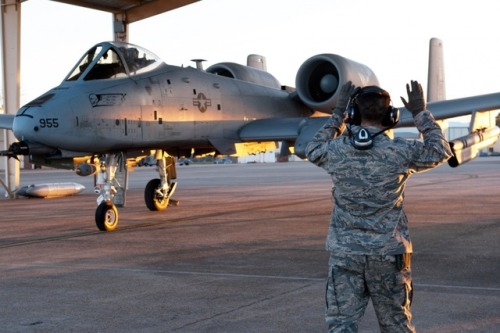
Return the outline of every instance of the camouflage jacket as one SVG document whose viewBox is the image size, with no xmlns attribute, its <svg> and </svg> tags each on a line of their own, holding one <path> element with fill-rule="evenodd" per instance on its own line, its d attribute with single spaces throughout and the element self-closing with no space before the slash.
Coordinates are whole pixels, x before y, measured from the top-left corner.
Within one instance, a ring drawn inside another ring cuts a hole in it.
<svg viewBox="0 0 500 333">
<path fill-rule="evenodd" d="M 429 111 L 422 111 L 414 118 L 415 126 L 423 135 L 423 141 L 398 138 L 391 139 L 384 133 L 373 138 L 374 146 L 367 150 L 354 149 L 349 137 L 339 135 L 345 130 L 345 125 L 340 115 L 334 113 L 314 137 L 307 147 L 306 152 L 309 161 L 326 170 L 331 176 L 334 187 L 333 195 L 334 203 L 326 244 L 327 250 L 334 252 L 367 255 L 388 255 L 412 252 L 412 244 L 409 236 L 408 223 L 403 207 L 405 185 L 411 174 L 429 170 L 445 162 L 452 155 L 451 150 L 440 128 Z M 368 131 L 373 134 L 381 129 L 368 127 Z M 354 133 L 360 128 L 353 126 Z"/>
</svg>

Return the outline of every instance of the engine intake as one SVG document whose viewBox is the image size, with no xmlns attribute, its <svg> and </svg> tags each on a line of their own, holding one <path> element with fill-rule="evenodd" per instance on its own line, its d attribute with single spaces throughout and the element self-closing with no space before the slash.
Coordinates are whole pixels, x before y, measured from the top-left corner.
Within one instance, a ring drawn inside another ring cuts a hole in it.
<svg viewBox="0 0 500 333">
<path fill-rule="evenodd" d="M 378 79 L 372 70 L 364 65 L 338 55 L 332 54 L 320 54 L 312 57 L 305 61 L 298 70 L 296 77 L 296 85 L 297 93 L 302 102 L 312 109 L 330 114 L 338 99 L 338 93 L 343 84 L 350 81 L 356 86 L 379 85 Z"/>
</svg>

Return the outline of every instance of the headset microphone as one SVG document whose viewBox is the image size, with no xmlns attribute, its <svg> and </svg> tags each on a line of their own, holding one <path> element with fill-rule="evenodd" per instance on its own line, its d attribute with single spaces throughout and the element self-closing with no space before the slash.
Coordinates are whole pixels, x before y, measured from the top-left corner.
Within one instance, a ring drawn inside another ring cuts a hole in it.
<svg viewBox="0 0 500 333">
<path fill-rule="evenodd" d="M 361 128 L 355 135 L 351 136 L 351 142 L 353 146 L 357 149 L 362 150 L 366 150 L 372 148 L 373 144 L 373 138 L 372 136 L 367 129 L 363 128 Z"/>
</svg>

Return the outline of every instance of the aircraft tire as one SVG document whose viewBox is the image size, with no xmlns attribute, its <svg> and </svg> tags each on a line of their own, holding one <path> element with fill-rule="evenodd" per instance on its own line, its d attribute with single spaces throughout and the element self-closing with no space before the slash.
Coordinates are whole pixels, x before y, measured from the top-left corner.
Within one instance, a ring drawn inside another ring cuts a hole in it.
<svg viewBox="0 0 500 333">
<path fill-rule="evenodd" d="M 109 202 L 103 202 L 97 207 L 95 215 L 95 220 L 97 228 L 101 231 L 114 231 L 118 223 L 118 212 L 116 206 Z"/>
<path fill-rule="evenodd" d="M 169 199 L 162 198 L 157 195 L 156 191 L 161 185 L 161 179 L 151 179 L 147 184 L 145 188 L 144 196 L 146 205 L 149 210 L 154 211 L 162 211 L 167 208 L 169 203 Z"/>
</svg>

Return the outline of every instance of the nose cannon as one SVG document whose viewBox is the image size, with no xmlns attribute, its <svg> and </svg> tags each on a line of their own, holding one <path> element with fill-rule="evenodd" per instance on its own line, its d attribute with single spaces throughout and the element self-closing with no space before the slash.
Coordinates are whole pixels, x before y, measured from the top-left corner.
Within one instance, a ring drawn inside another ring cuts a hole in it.
<svg viewBox="0 0 500 333">
<path fill-rule="evenodd" d="M 22 155 L 22 156 L 29 155 L 36 155 L 53 154 L 57 152 L 57 150 L 53 148 L 43 145 L 36 143 L 30 143 L 23 141 L 18 141 L 20 142 L 15 142 L 10 146 L 8 150 L 0 152 L 0 156 L 4 156 L 13 157 L 17 159 L 17 156 Z"/>
</svg>

